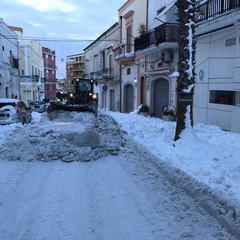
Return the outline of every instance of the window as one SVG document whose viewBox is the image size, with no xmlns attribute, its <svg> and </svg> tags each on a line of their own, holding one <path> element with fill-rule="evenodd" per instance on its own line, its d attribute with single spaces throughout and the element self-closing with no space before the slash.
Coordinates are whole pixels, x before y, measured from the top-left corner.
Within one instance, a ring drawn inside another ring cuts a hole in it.
<svg viewBox="0 0 240 240">
<path fill-rule="evenodd" d="M 157 10 L 157 16 L 162 12 L 163 12 L 164 9 L 165 11 L 166 6 L 163 7 Z"/>
<path fill-rule="evenodd" d="M 109 70 L 110 68 L 109 74 L 112 75 L 113 75 L 113 68 L 112 70 L 113 66 L 113 56 L 111 53 L 109 56 Z"/>
<path fill-rule="evenodd" d="M 235 105 L 239 104 L 239 94 L 240 92 L 231 91 L 227 91 L 223 90 L 224 91 L 218 90 L 211 90 L 210 93 L 210 103 L 222 104 L 229 105 Z"/>
<path fill-rule="evenodd" d="M 132 38 L 132 26 L 131 25 L 127 27 L 127 35 L 126 40 L 127 38 L 127 46 L 126 51 L 127 53 L 131 52 Z"/>
<path fill-rule="evenodd" d="M 106 63 L 105 62 L 105 51 L 102 51 L 101 57 L 102 59 L 102 69 L 105 70 Z"/>
<path fill-rule="evenodd" d="M 99 60 L 99 56 L 98 55 L 94 55 L 93 60 L 93 71 L 96 72 L 98 71 Z"/>
<path fill-rule="evenodd" d="M 240 107 L 240 91 L 236 92 L 235 96 L 236 94 L 235 99 L 235 105 L 239 107 Z"/>
<path fill-rule="evenodd" d="M 131 73 L 131 68 L 127 68 L 127 75 L 130 75 Z"/>
</svg>

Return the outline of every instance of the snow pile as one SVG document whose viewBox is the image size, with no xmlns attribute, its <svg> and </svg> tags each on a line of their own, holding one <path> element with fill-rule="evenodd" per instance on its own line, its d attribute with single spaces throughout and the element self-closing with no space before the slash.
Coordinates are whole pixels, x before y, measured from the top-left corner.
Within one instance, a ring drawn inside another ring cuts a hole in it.
<svg viewBox="0 0 240 240">
<path fill-rule="evenodd" d="M 33 161 L 35 160 L 48 162 L 54 160 L 61 160 L 65 162 L 82 161 L 89 161 L 98 159 L 110 153 L 113 154 L 117 154 L 120 149 L 124 144 L 124 139 L 119 125 L 109 116 L 100 116 L 96 119 L 91 113 L 66 113 L 54 121 L 48 121 L 44 114 L 43 117 L 40 121 L 36 121 L 31 124 L 23 126 L 19 125 L 8 134 L 3 145 L 0 150 L 1 158 L 8 160 Z"/>
<path fill-rule="evenodd" d="M 240 135 L 224 131 L 218 127 L 209 125 L 197 124 L 193 128 L 189 126 L 181 135 L 181 137 L 176 143 L 174 140 L 176 126 L 176 122 L 168 122 L 158 118 L 144 117 L 134 112 L 127 114 L 107 112 L 112 116 L 122 125 L 122 129 L 127 132 L 129 137 L 133 139 L 139 146 L 139 148 L 146 148 L 149 153 L 149 162 L 152 157 L 158 161 L 159 169 L 174 185 L 182 189 L 195 199 L 207 212 L 216 218 L 221 225 L 228 229 L 228 231 L 236 236 L 240 236 L 240 206 L 240 193 L 239 189 L 240 179 Z"/>
<path fill-rule="evenodd" d="M 240 204 L 240 193 L 239 189 L 240 179 L 240 135 L 224 131 L 216 126 L 200 124 L 195 125 L 193 129 L 189 129 L 182 134 L 180 141 L 174 142 L 176 123 L 164 121 L 161 119 L 141 116 L 135 112 L 129 114 L 125 114 L 112 112 L 107 113 L 112 116 L 122 125 L 122 129 L 128 133 L 136 142 L 144 146 L 157 157 L 163 161 L 181 170 L 191 176 L 198 181 L 205 184 L 215 191 L 221 196 L 230 201 L 235 205 Z"/>
</svg>

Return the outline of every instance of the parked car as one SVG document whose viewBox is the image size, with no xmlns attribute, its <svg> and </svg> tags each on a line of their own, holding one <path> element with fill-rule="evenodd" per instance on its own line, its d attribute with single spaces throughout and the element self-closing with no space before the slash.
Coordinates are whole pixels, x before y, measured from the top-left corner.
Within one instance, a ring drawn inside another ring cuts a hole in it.
<svg viewBox="0 0 240 240">
<path fill-rule="evenodd" d="M 32 119 L 31 113 L 31 109 L 27 107 L 25 103 L 22 101 L 18 99 L 4 98 L 0 98 L 0 125 L 7 124 L 15 123 L 20 122 L 23 124 L 28 123 L 30 123 Z"/>
<path fill-rule="evenodd" d="M 44 102 L 40 101 L 34 101 L 30 103 L 30 107 L 32 111 L 41 113 L 46 111 L 46 106 Z"/>
</svg>

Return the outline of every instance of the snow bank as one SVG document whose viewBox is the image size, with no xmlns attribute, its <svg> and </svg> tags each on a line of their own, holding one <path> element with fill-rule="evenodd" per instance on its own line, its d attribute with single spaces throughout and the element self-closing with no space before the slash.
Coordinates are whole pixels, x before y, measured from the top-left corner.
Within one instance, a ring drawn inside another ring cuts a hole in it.
<svg viewBox="0 0 240 240">
<path fill-rule="evenodd" d="M 92 113 L 68 113 L 56 120 L 50 121 L 44 116 L 42 120 L 40 120 L 39 124 L 29 124 L 24 126 L 18 125 L 11 131 L 9 133 L 0 149 L 1 159 L 16 161 L 16 160 L 25 161 L 45 161 L 60 160 L 65 162 L 82 161 L 89 161 L 98 159 L 109 154 L 117 154 L 120 149 L 124 144 L 123 132 L 118 124 L 112 117 L 99 115 L 100 116 L 96 119 Z"/>
</svg>

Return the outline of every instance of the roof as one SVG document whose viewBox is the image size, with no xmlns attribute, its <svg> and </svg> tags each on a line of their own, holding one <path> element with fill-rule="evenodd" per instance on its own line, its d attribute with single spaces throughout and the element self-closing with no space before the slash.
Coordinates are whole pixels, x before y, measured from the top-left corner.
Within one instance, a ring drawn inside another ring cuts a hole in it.
<svg viewBox="0 0 240 240">
<path fill-rule="evenodd" d="M 103 37 L 109 32 L 113 29 L 117 27 L 118 26 L 118 22 L 115 23 L 108 29 L 103 33 L 95 40 L 85 48 L 83 50 L 85 53 L 85 50 L 89 48 L 95 44 L 95 43 L 99 42 L 102 37 Z"/>
</svg>

